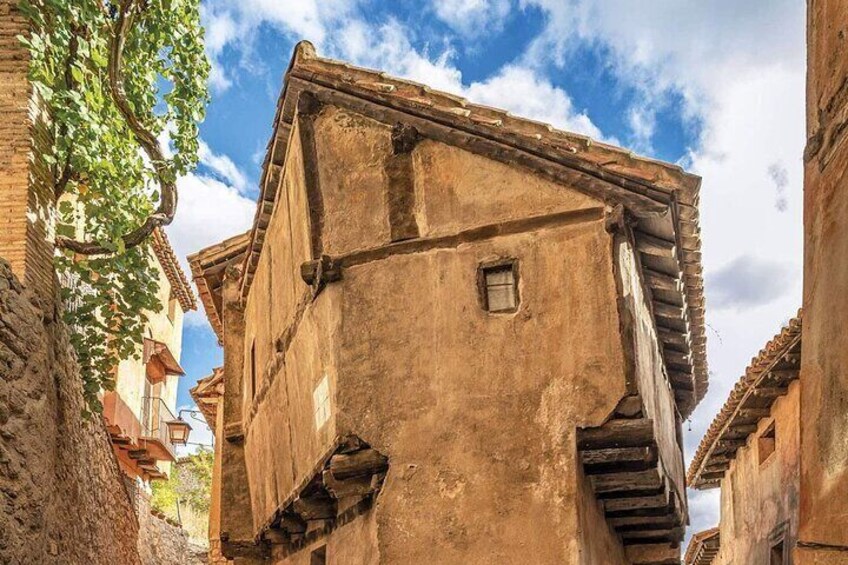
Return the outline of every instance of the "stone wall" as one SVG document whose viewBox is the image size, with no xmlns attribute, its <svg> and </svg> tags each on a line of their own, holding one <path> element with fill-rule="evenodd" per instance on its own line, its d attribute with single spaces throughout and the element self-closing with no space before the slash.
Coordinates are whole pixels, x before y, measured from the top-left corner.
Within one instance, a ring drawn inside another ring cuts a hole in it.
<svg viewBox="0 0 848 565">
<path fill-rule="evenodd" d="M 15 278 L 8 262 L 0 257 L 0 564 L 76 564 L 131 565 L 139 563 L 137 548 L 138 524 L 101 419 L 86 420 L 81 416 L 83 407 L 82 384 L 64 325 L 58 321 L 59 314 L 53 302 L 38 298 Z"/>
<path fill-rule="evenodd" d="M 148 496 L 144 494 L 138 494 L 138 510 L 139 530 L 138 545 L 141 562 L 145 565 L 201 565 L 207 562 L 206 556 L 207 552 L 206 548 L 201 547 L 190 544 L 185 530 L 152 513 Z"/>
</svg>

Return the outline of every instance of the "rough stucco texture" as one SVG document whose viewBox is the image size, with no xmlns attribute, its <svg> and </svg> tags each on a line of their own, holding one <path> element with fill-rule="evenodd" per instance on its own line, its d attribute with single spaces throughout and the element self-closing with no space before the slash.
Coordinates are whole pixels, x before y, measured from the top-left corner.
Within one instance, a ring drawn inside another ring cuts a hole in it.
<svg viewBox="0 0 848 565">
<path fill-rule="evenodd" d="M 254 528 L 260 527 L 313 469 L 338 434 L 355 433 L 390 458 L 391 469 L 374 508 L 325 538 L 331 563 L 515 563 L 532 556 L 535 563 L 625 563 L 620 541 L 612 535 L 577 463 L 575 428 L 600 425 L 625 393 L 625 375 L 617 309 L 611 237 L 604 229 L 601 203 L 517 169 L 426 140 L 413 151 L 415 196 L 413 212 L 423 239 L 516 219 L 593 208 L 597 216 L 570 223 L 376 260 L 346 269 L 343 281 L 329 285 L 305 310 L 282 363 L 274 364 L 275 342 L 293 322 L 307 289 L 298 275 L 300 263 L 310 258 L 299 132 L 294 128 L 278 201 L 245 309 L 244 374 L 250 375 L 249 351 L 256 351 L 257 382 L 255 395 L 245 384 L 245 446 Z M 315 123 L 325 215 L 324 250 L 332 256 L 389 244 L 388 177 L 381 173 L 390 154 L 389 127 L 327 107 Z M 481 309 L 476 282 L 478 264 L 501 257 L 518 258 L 520 306 L 516 314 L 490 314 Z M 316 427 L 312 393 L 326 374 L 331 390 L 331 419 Z M 278 562 L 288 564 L 308 562 L 309 550 L 303 550 Z M 333 143 L 349 136 L 352 143 Z"/>
<path fill-rule="evenodd" d="M 139 563 L 136 544 L 138 525 L 101 420 L 86 421 L 80 416 L 83 405 L 80 381 L 64 327 L 57 320 L 52 306 L 37 300 L 19 284 L 6 260 L 0 259 L 0 564 L 74 564 L 131 565 Z"/>
<path fill-rule="evenodd" d="M 720 565 L 769 563 L 770 541 L 784 535 L 784 545 L 790 549 L 797 539 L 800 460 L 799 462 L 799 431 L 797 423 L 799 418 L 800 383 L 796 381 L 791 386 L 787 395 L 776 400 L 771 410 L 772 418 L 760 420 L 757 432 L 749 435 L 746 447 L 741 448 L 722 482 L 721 495 L 721 549 L 713 564 Z M 761 463 L 758 439 L 773 421 L 775 426 L 775 451 Z"/>
<path fill-rule="evenodd" d="M 805 219 L 804 326 L 802 361 L 801 438 L 802 460 L 800 542 L 842 546 L 842 550 L 807 550 L 798 554 L 803 563 L 848 561 L 848 443 L 848 324 L 848 224 L 848 147 L 846 130 L 848 106 L 848 3 L 841 0 L 810 0 L 808 4 L 808 42 L 807 123 L 808 143 L 805 158 Z"/>
</svg>

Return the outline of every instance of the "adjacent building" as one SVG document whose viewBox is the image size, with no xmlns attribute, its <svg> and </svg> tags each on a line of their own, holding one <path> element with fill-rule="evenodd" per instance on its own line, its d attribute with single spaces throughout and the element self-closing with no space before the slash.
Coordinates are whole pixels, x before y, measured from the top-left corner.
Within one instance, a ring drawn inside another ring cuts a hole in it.
<svg viewBox="0 0 848 565">
<path fill-rule="evenodd" d="M 848 361 L 848 292 L 848 184 L 845 179 L 848 168 L 848 129 L 846 125 L 848 110 L 848 3 L 840 0 L 809 0 L 807 4 L 808 27 L 807 94 L 807 143 L 805 151 L 804 210 L 804 299 L 805 322 L 802 371 L 801 412 L 804 416 L 800 432 L 801 470 L 799 539 L 796 554 L 797 564 L 848 564 L 848 529 L 845 524 L 848 513 Z"/>
<path fill-rule="evenodd" d="M 848 213 L 846 119 L 848 112 L 848 63 L 846 37 L 848 30 L 848 4 L 838 0 L 811 0 L 807 2 L 808 27 L 807 102 L 807 145 L 805 149 L 803 341 L 800 314 L 755 360 L 706 435 L 690 469 L 689 481 L 697 488 L 722 487 L 720 549 L 713 559 L 694 563 L 794 563 L 798 565 L 848 564 L 848 528 L 844 527 L 848 509 L 848 367 L 848 335 L 845 322 L 848 317 Z M 693 540 L 693 555 L 700 542 L 697 534 Z M 771 368 L 759 365 L 758 361 L 773 362 Z"/>
<path fill-rule="evenodd" d="M 719 528 L 712 528 L 697 533 L 693 535 L 687 548 L 683 561 L 684 565 L 710 565 L 718 552 L 721 540 Z"/>
<path fill-rule="evenodd" d="M 151 480 L 167 478 L 171 463 L 176 460 L 175 432 L 179 434 L 187 425 L 178 418 L 176 407 L 178 383 L 184 372 L 179 362 L 181 351 L 184 312 L 197 308 L 194 295 L 163 230 L 156 230 L 152 236 L 153 259 L 159 277 L 158 298 L 163 307 L 159 312 L 147 312 L 147 323 L 137 358 L 122 359 L 116 370 L 115 389 L 102 394 L 103 415 L 110 438 L 121 469 L 133 483 L 145 484 Z"/>
<path fill-rule="evenodd" d="M 754 358 L 705 435 L 691 464 L 688 479 L 690 485 L 698 489 L 721 488 L 721 521 L 715 530 L 695 535 L 687 552 L 687 565 L 726 565 L 742 563 L 777 565 L 789 565 L 798 538 L 799 524 L 801 389 L 799 378 L 802 344 L 802 318 L 800 312 Z"/>
<path fill-rule="evenodd" d="M 318 57 L 309 43 L 298 44 L 285 80 L 264 165 L 256 217 L 251 231 L 190 256 L 193 277 L 225 351 L 215 418 L 219 441 L 213 534 L 224 555 L 242 563 L 514 563 L 532 558 L 534 563 L 677 563 L 687 515 L 680 423 L 707 391 L 698 209 L 699 178 L 670 165 L 379 73 Z"/>
</svg>

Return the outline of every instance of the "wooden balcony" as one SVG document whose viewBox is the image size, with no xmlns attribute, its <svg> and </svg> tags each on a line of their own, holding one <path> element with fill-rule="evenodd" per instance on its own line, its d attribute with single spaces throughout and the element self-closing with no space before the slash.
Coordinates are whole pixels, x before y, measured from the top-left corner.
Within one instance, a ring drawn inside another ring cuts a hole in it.
<svg viewBox="0 0 848 565">
<path fill-rule="evenodd" d="M 175 449 L 169 438 L 167 423 L 176 419 L 161 398 L 147 397 L 142 399 L 141 414 L 137 415 L 115 391 L 104 393 L 103 402 L 103 416 L 115 452 L 122 464 L 147 480 L 168 478 L 156 464 L 161 461 L 176 461 Z"/>
</svg>

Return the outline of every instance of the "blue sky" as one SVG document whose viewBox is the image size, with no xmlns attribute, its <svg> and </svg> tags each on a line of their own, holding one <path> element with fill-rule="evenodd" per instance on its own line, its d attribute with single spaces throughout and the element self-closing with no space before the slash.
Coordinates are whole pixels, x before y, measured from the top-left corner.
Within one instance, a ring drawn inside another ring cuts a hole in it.
<svg viewBox="0 0 848 565">
<path fill-rule="evenodd" d="M 202 162 L 197 171 L 179 180 L 181 206 L 169 234 L 180 257 L 247 229 L 252 219 L 260 169 L 283 76 L 295 43 L 302 38 L 314 42 L 319 54 L 383 70 L 566 129 L 622 145 L 638 153 L 675 162 L 702 176 L 701 218 L 706 287 L 711 388 L 686 431 L 687 460 L 748 361 L 798 308 L 801 294 L 801 155 L 804 142 L 804 3 L 800 0 L 640 0 L 396 0 L 210 0 L 203 2 L 203 20 L 207 30 L 207 50 L 213 63 L 211 103 L 202 129 Z M 189 374 L 181 383 L 179 404 L 192 405 L 187 389 L 221 363 L 221 353 L 201 311 L 187 317 L 182 361 Z M 718 492 L 690 493 L 692 532 L 714 525 L 718 519 Z"/>
</svg>

